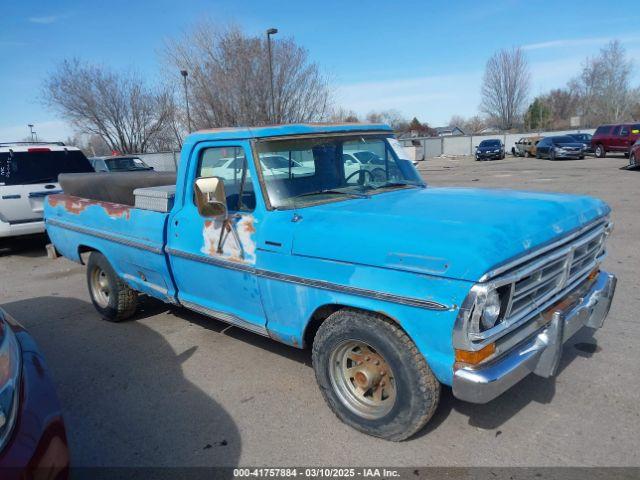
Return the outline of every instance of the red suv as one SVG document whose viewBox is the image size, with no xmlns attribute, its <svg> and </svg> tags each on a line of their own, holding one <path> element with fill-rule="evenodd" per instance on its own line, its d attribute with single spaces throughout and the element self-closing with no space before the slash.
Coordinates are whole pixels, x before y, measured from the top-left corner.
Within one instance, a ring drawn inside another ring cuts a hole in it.
<svg viewBox="0 0 640 480">
<path fill-rule="evenodd" d="M 603 125 L 597 128 L 591 140 L 592 149 L 597 157 L 604 158 L 607 152 L 618 152 L 623 153 L 628 156 L 633 145 L 640 136 L 640 123 L 634 124 Z"/>
</svg>

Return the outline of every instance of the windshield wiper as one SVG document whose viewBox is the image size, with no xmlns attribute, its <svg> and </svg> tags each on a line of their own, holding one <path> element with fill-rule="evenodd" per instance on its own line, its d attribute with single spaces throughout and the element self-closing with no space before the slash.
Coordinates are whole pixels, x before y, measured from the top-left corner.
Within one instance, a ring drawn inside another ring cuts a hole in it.
<svg viewBox="0 0 640 480">
<path fill-rule="evenodd" d="M 380 184 L 374 184 L 370 183 L 366 185 L 363 185 L 364 188 L 377 189 L 402 186 L 410 186 L 420 188 L 424 188 L 424 185 L 410 182 L 402 181 L 387 181 Z"/>
<path fill-rule="evenodd" d="M 347 192 L 339 190 L 329 189 L 325 189 L 327 190 L 322 190 L 318 191 L 305 193 L 297 195 L 291 198 L 294 199 L 316 195 L 329 194 L 338 194 L 347 196 L 351 198 L 369 198 L 369 195 L 365 194 L 366 193 Z"/>
<path fill-rule="evenodd" d="M 29 184 L 48 183 L 53 183 L 57 182 L 57 177 L 46 177 L 44 178 L 43 178 L 21 182 L 24 184 Z"/>
</svg>

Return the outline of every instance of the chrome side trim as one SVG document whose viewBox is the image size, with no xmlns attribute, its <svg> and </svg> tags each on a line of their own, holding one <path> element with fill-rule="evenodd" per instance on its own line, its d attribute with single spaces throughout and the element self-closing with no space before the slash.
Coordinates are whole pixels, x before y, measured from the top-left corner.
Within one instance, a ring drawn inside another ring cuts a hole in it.
<svg viewBox="0 0 640 480">
<path fill-rule="evenodd" d="M 163 254 L 163 248 L 138 242 L 115 235 L 99 231 L 76 225 L 71 224 L 54 219 L 47 218 L 45 221 L 46 223 L 73 231 L 93 236 L 131 247 L 151 252 L 157 254 Z"/>
<path fill-rule="evenodd" d="M 212 257 L 207 257 L 167 247 L 165 250 L 168 254 L 177 256 L 191 260 L 249 273 L 265 278 L 285 282 L 303 285 L 325 290 L 335 291 L 348 294 L 376 299 L 384 301 L 433 310 L 442 311 L 451 310 L 451 307 L 432 301 L 408 297 L 356 287 L 347 286 L 321 280 L 310 279 L 302 277 L 259 269 L 254 267 L 236 262 L 232 262 Z"/>
<path fill-rule="evenodd" d="M 130 274 L 125 274 L 121 277 L 130 282 L 136 282 L 141 283 L 147 287 L 159 293 L 164 296 L 168 296 L 168 290 L 165 288 L 159 285 L 143 280 L 140 278 Z"/>
<path fill-rule="evenodd" d="M 242 319 L 234 315 L 210 309 L 201 305 L 186 301 L 181 300 L 180 304 L 185 307 L 198 313 L 211 317 L 229 324 L 252 332 L 264 336 L 269 337 L 267 329 L 262 326 L 253 324 Z"/>
<path fill-rule="evenodd" d="M 300 284 L 326 290 L 336 291 L 353 295 L 373 298 L 384 301 L 433 310 L 444 311 L 452 309 L 445 305 L 436 302 L 397 295 L 355 287 L 350 287 L 320 280 L 316 280 L 268 271 L 258 270 L 257 275 L 268 278 L 285 282 Z"/>
<path fill-rule="evenodd" d="M 523 256 L 517 258 L 484 274 L 477 282 L 484 282 L 491 279 L 528 261 L 529 260 L 561 246 L 567 243 L 591 229 L 597 228 L 601 224 L 607 223 L 610 224 L 607 217 L 605 216 L 597 219 L 583 227 L 557 241 L 535 250 Z"/>
<path fill-rule="evenodd" d="M 256 273 L 256 269 L 250 265 L 245 264 L 238 262 L 234 262 L 214 257 L 196 254 L 195 254 L 181 250 L 174 249 L 169 247 L 165 247 L 165 252 L 170 255 L 172 255 L 201 263 L 205 263 L 233 270 L 241 271 L 254 274 Z"/>
</svg>

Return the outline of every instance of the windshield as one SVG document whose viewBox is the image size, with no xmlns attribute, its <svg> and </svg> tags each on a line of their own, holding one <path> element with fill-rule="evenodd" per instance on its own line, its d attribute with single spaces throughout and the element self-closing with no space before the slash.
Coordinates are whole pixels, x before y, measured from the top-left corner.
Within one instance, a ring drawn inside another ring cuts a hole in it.
<svg viewBox="0 0 640 480">
<path fill-rule="evenodd" d="M 500 145 L 500 140 L 485 140 L 481 142 L 479 146 L 482 147 L 493 147 L 491 146 L 499 147 Z"/>
<path fill-rule="evenodd" d="M 573 138 L 569 136 L 557 136 L 552 138 L 553 143 L 576 143 L 576 139 Z"/>
<path fill-rule="evenodd" d="M 393 189 L 423 187 L 424 185 L 414 166 L 395 139 L 372 135 L 364 137 L 329 137 L 288 140 L 275 140 L 258 142 L 257 147 L 260 159 L 263 180 L 272 206 L 276 208 L 295 208 L 323 202 L 362 197 Z M 269 159 L 278 159 L 274 165 Z"/>
<path fill-rule="evenodd" d="M 109 171 L 120 171 L 143 170 L 147 170 L 152 169 L 139 158 L 137 157 L 127 157 L 125 158 L 117 158 L 105 159 L 105 162 Z"/>
<path fill-rule="evenodd" d="M 52 151 L 47 148 L 24 152 L 0 152 L 0 185 L 14 185 L 57 182 L 59 173 L 93 172 L 94 170 L 84 154 L 79 150 Z"/>
</svg>

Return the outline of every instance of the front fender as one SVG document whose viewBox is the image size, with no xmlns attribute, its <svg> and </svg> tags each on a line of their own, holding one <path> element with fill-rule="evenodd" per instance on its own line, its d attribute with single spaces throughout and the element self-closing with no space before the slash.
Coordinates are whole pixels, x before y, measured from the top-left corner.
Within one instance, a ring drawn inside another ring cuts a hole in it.
<svg viewBox="0 0 640 480">
<path fill-rule="evenodd" d="M 311 282 L 289 281 L 267 277 L 259 277 L 258 281 L 265 312 L 267 312 L 267 329 L 271 336 L 282 342 L 301 348 L 304 344 L 305 332 L 316 311 L 326 306 L 343 306 L 382 314 L 401 326 L 424 356 L 439 381 L 450 386 L 452 381 L 454 358 L 452 335 L 454 324 L 461 304 L 471 287 L 469 282 L 393 270 L 351 265 L 306 258 L 292 257 L 286 259 L 277 254 L 280 269 L 287 266 L 283 262 L 294 261 L 296 277 L 309 278 L 318 277 L 336 286 L 336 288 L 320 288 Z M 422 298 L 444 305 L 445 309 L 430 309 L 362 295 L 353 295 L 340 286 L 354 287 L 406 296 L 410 298 Z"/>
</svg>

